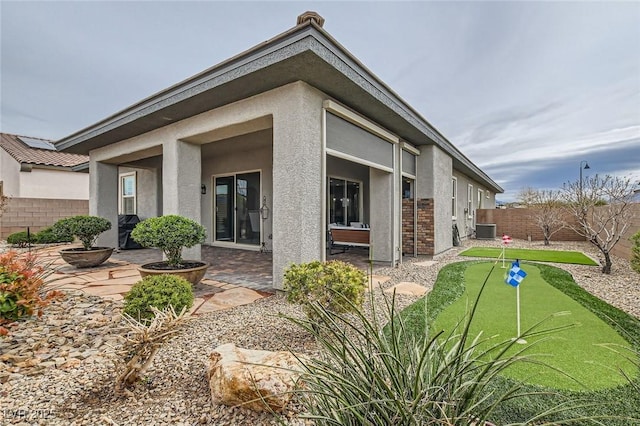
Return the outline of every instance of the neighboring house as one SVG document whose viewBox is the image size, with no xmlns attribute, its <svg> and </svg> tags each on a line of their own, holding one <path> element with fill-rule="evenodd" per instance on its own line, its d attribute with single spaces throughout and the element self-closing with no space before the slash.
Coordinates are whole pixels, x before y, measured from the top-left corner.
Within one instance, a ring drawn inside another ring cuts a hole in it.
<svg viewBox="0 0 640 426">
<path fill-rule="evenodd" d="M 422 117 L 322 29 L 323 18 L 313 12 L 299 16 L 298 25 L 272 39 L 150 97 L 91 126 L 56 142 L 58 150 L 90 155 L 91 213 L 116 221 L 118 213 L 137 213 L 141 218 L 166 214 L 181 214 L 201 222 L 208 229 L 206 244 L 252 250 L 263 247 L 273 251 L 274 288 L 282 288 L 282 271 L 292 263 L 326 258 L 328 225 L 357 222 L 370 225 L 371 254 L 375 261 L 397 264 L 403 254 L 438 254 L 452 247 L 452 223 L 464 224 L 466 233 L 472 233 L 475 209 L 495 207 L 495 194 L 503 190 Z M 104 234 L 101 245 L 117 245 L 117 229 Z M 200 246 L 187 251 L 188 257 L 200 257 Z"/>
<path fill-rule="evenodd" d="M 36 138 L 0 133 L 0 187 L 0 193 L 10 198 L 0 220 L 0 230 L 2 239 L 15 232 L 25 231 L 28 226 L 33 233 L 51 225 L 60 218 L 74 215 L 88 213 L 89 185 L 89 173 L 78 173 L 72 169 L 88 161 L 87 155 L 58 152 L 50 141 Z"/>
</svg>

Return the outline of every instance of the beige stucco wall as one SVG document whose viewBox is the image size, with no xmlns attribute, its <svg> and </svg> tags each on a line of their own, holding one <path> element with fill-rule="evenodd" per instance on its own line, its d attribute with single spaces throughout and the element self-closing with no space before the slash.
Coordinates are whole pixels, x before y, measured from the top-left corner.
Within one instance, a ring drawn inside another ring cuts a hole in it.
<svg viewBox="0 0 640 426">
<path fill-rule="evenodd" d="M 457 195 L 456 199 L 457 211 L 456 218 L 453 222 L 457 224 L 461 237 L 469 236 L 473 234 L 474 230 L 474 215 L 476 209 L 490 209 L 495 208 L 495 193 L 458 171 L 454 170 L 453 175 L 457 180 Z M 468 185 L 472 185 L 472 211 L 465 213 L 468 205 Z M 482 190 L 482 202 L 480 206 L 478 204 L 478 190 Z M 489 190 L 489 198 L 486 197 Z M 449 190 L 450 194 L 449 197 L 451 197 L 451 190 Z M 451 183 L 448 187 L 451 188 Z"/>
<path fill-rule="evenodd" d="M 63 170 L 33 168 L 30 172 L 20 172 L 20 187 L 19 196 L 29 198 L 64 199 L 89 200 L 89 174 Z"/>
<path fill-rule="evenodd" d="M 418 198 L 432 198 L 434 201 L 434 233 L 434 254 L 438 254 L 452 247 L 451 216 L 451 178 L 453 171 L 452 160 L 450 156 L 433 144 L 428 146 L 420 147 L 421 154 L 418 158 L 418 171 L 416 192 Z"/>
<path fill-rule="evenodd" d="M 11 197 L 20 197 L 20 164 L 3 149 L 0 149 L 0 178 L 3 182 L 3 187 L 4 195 Z"/>
<path fill-rule="evenodd" d="M 203 179 L 200 159 L 190 147 L 269 128 L 273 129 L 273 191 L 272 198 L 274 287 L 281 288 L 283 271 L 292 262 L 303 262 L 322 258 L 324 253 L 322 214 L 323 203 L 322 186 L 322 103 L 325 97 L 320 92 L 300 81 L 198 115 L 144 134 L 91 151 L 90 169 L 92 194 L 98 195 L 90 203 L 91 214 L 98 214 L 113 221 L 117 219 L 117 187 L 117 164 L 135 161 L 155 155 L 163 154 L 163 187 L 162 204 L 164 214 L 178 212 L 201 222 L 203 198 L 198 195 Z M 178 202 L 175 178 L 181 179 L 188 188 L 185 196 L 189 202 Z M 102 243 L 117 244 L 117 229 L 103 234 Z M 172 158 L 177 154 L 183 158 Z M 197 169 L 197 179 L 193 176 Z"/>
<path fill-rule="evenodd" d="M 228 175 L 238 173 L 261 171 L 261 186 L 260 205 L 262 205 L 262 197 L 266 197 L 267 207 L 271 210 L 273 206 L 272 133 L 270 129 L 265 130 L 235 137 L 203 146 L 203 151 L 211 149 L 212 154 L 204 156 L 202 166 L 202 183 L 207 187 L 207 193 L 201 197 L 202 201 L 201 210 L 202 224 L 207 228 L 207 242 L 214 243 L 215 229 L 213 222 L 213 208 L 215 191 L 214 176 Z M 264 221 L 263 238 L 267 249 L 271 250 L 272 220 L 272 215 L 269 215 L 268 219 Z M 216 145 L 222 145 L 224 152 L 216 152 Z M 243 146 L 239 149 L 233 149 L 233 146 Z"/>
</svg>

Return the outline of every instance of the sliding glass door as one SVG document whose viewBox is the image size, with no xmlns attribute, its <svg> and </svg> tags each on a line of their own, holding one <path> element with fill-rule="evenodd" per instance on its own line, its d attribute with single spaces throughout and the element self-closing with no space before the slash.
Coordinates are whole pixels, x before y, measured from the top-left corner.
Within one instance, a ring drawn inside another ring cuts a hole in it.
<svg viewBox="0 0 640 426">
<path fill-rule="evenodd" d="M 260 211 L 260 172 L 251 172 L 214 178 L 215 195 L 214 204 L 215 241 L 252 245 L 260 245 L 261 220 Z"/>
<path fill-rule="evenodd" d="M 359 182 L 336 178 L 329 178 L 329 223 L 331 223 L 349 226 L 351 222 L 361 222 L 361 190 L 362 184 Z"/>
</svg>

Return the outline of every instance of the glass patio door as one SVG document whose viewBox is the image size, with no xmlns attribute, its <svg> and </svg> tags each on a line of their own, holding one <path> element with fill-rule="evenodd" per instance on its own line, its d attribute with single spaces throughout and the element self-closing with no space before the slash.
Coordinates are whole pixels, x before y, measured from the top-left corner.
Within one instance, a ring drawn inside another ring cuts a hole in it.
<svg viewBox="0 0 640 426">
<path fill-rule="evenodd" d="M 349 226 L 351 222 L 360 222 L 360 218 L 361 202 L 360 197 L 361 183 L 337 178 L 329 178 L 329 223 L 333 223 L 342 225 Z"/>
<path fill-rule="evenodd" d="M 260 171 L 220 177 L 215 177 L 215 240 L 240 244 L 259 245 L 260 241 L 261 220 L 260 211 Z"/>
</svg>

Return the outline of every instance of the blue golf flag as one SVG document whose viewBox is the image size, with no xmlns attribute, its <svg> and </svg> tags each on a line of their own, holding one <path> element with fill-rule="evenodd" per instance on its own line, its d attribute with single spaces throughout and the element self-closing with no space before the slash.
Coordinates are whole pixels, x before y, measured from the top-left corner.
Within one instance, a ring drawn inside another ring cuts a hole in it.
<svg viewBox="0 0 640 426">
<path fill-rule="evenodd" d="M 511 263 L 513 264 L 508 273 L 506 280 L 506 283 L 511 285 L 517 287 L 527 275 L 525 271 L 520 268 L 518 259 Z"/>
</svg>

